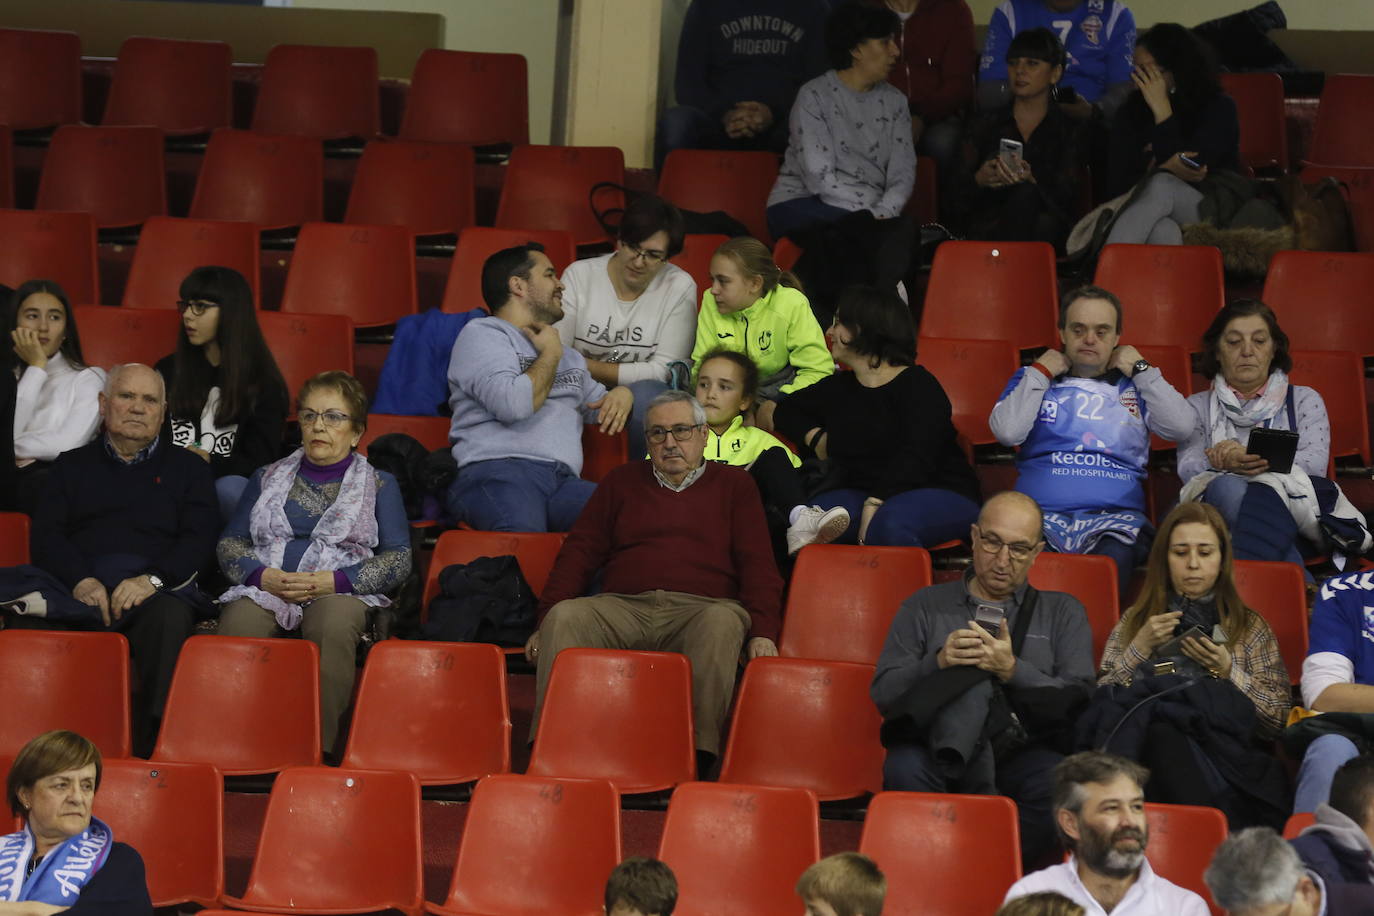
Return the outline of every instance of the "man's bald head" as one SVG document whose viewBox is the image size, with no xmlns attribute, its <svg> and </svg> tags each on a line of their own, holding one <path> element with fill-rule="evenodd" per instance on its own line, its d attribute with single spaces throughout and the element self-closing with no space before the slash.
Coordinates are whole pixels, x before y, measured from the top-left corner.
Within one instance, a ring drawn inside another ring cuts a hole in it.
<svg viewBox="0 0 1374 916">
<path fill-rule="evenodd" d="M 993 515 L 1002 515 L 1008 513 L 1033 516 L 1033 529 L 1038 533 L 1043 525 L 1043 512 L 1033 498 L 1019 491 L 1008 490 L 997 493 L 985 502 L 978 517 L 978 522 L 981 526 Z"/>
</svg>

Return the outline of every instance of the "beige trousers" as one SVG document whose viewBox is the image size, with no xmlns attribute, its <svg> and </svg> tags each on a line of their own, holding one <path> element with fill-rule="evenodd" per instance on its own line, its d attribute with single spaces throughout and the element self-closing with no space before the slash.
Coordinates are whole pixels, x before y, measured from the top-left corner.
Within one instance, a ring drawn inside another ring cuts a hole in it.
<svg viewBox="0 0 1374 916">
<path fill-rule="evenodd" d="M 687 655 L 692 667 L 692 694 L 696 748 L 718 755 L 721 727 L 728 710 L 743 640 L 751 622 L 747 611 L 735 600 L 703 597 L 679 592 L 657 590 L 636 595 L 606 594 L 561 601 L 549 610 L 541 625 L 537 665 L 536 698 L 530 738 L 535 736 L 549 675 L 558 652 L 573 647 L 670 651 Z"/>
<path fill-rule="evenodd" d="M 335 750 L 343 716 L 350 701 L 357 670 L 356 647 L 365 629 L 369 606 L 352 595 L 329 595 L 304 606 L 301 624 L 301 635 L 317 645 L 320 651 L 320 680 L 322 747 L 327 753 Z M 238 598 L 222 609 L 217 633 L 228 636 L 263 638 L 284 635 L 273 613 L 247 598 Z"/>
</svg>

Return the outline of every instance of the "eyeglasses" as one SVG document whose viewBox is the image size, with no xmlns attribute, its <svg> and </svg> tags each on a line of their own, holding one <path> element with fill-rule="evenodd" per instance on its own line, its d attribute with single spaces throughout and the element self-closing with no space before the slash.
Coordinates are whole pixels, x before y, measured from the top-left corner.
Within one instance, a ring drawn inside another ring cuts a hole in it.
<svg viewBox="0 0 1374 916">
<path fill-rule="evenodd" d="M 209 300 L 178 300 L 176 306 L 179 312 L 183 313 L 190 311 L 193 316 L 198 317 L 203 316 L 209 308 L 219 308 L 219 303 Z"/>
<path fill-rule="evenodd" d="M 297 416 L 303 428 L 313 427 L 317 419 L 322 420 L 327 428 L 338 428 L 346 421 L 351 420 L 351 416 L 336 410 L 329 410 L 322 413 L 311 410 L 300 410 Z"/>
<path fill-rule="evenodd" d="M 660 444 L 664 442 L 670 431 L 675 440 L 680 442 L 688 440 L 700 426 L 695 425 L 677 424 L 670 429 L 659 426 L 650 427 L 646 432 L 646 439 L 653 444 Z"/>
<path fill-rule="evenodd" d="M 1029 559 L 1038 547 L 1040 543 L 1028 544 L 1023 542 L 1009 543 L 1003 541 L 995 535 L 983 532 L 981 528 L 974 525 L 978 538 L 978 544 L 982 551 L 990 555 L 998 555 L 1005 548 L 1013 560 L 1020 562 Z"/>
<path fill-rule="evenodd" d="M 622 243 L 625 250 L 629 253 L 631 261 L 643 259 L 646 264 L 657 264 L 663 262 L 667 256 L 665 252 L 654 250 L 648 250 L 640 248 L 635 245 L 627 243 Z"/>
</svg>

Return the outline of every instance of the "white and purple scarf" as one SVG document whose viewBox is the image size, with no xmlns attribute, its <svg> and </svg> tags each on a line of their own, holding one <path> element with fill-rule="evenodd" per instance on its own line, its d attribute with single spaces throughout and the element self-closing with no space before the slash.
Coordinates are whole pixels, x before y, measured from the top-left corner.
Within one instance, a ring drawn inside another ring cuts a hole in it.
<svg viewBox="0 0 1374 916">
<path fill-rule="evenodd" d="M 112 832 L 106 824 L 93 817 L 85 830 L 50 849 L 30 875 L 24 874 L 36 848 L 35 838 L 26 824 L 25 830 L 0 837 L 0 902 L 32 901 L 67 907 L 74 905 L 83 888 L 104 864 L 114 841 Z"/>
<path fill-rule="evenodd" d="M 311 533 L 311 542 L 297 565 L 297 572 L 336 570 L 372 557 L 379 540 L 376 512 L 376 472 L 362 455 L 354 453 L 342 480 L 336 498 L 323 513 Z M 297 476 L 304 452 L 299 450 L 266 468 L 261 479 L 261 492 L 250 513 L 250 533 L 258 560 L 271 568 L 280 569 L 287 544 L 296 537 L 285 510 L 285 504 Z M 293 630 L 300 624 L 303 606 L 294 604 L 255 586 L 236 585 L 219 597 L 221 604 L 245 596 L 273 613 L 282 629 Z M 381 595 L 354 595 L 369 606 L 388 606 L 391 600 Z"/>
</svg>

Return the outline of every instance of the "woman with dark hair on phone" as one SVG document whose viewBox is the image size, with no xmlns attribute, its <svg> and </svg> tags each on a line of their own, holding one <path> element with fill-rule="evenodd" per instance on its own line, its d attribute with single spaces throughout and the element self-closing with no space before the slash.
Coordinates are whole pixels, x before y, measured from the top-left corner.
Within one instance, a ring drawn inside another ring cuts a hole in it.
<svg viewBox="0 0 1374 916">
<path fill-rule="evenodd" d="M 66 294 L 58 284 L 47 280 L 31 280 L 21 285 L 11 296 L 8 326 L 12 347 L 7 355 L 12 377 L 17 380 L 12 423 L 15 477 L 15 500 L 18 508 L 31 514 L 44 476 L 59 454 L 86 444 L 100 425 L 99 396 L 105 381 L 104 370 L 84 364 L 75 318 Z"/>
<path fill-rule="evenodd" d="M 1211 387 L 1188 398 L 1199 418 L 1193 435 L 1178 445 L 1178 473 L 1184 484 L 1181 500 L 1199 500 L 1216 506 L 1235 534 L 1236 555 L 1241 559 L 1280 560 L 1303 564 L 1302 541 L 1322 550 L 1332 549 L 1322 530 L 1336 518 L 1348 521 L 1361 547 L 1367 535 L 1362 517 L 1343 497 L 1334 481 L 1327 478 L 1330 447 L 1330 421 L 1321 395 L 1312 388 L 1291 384 L 1287 374 L 1292 368 L 1288 339 L 1268 305 L 1256 299 L 1236 299 L 1221 309 L 1203 336 L 1203 374 L 1211 380 Z M 1281 473 L 1248 447 L 1252 434 L 1269 429 L 1297 432 L 1298 438 L 1291 469 Z"/>
<path fill-rule="evenodd" d="M 1038 28 L 1017 33 L 1007 50 L 1008 85 L 1012 100 L 1009 105 L 980 115 L 969 124 L 964 142 L 963 168 L 956 182 L 950 214 L 962 214 L 967 223 L 963 227 L 968 238 L 1013 241 L 1046 241 L 1061 249 L 1070 227 L 1079 190 L 1082 146 L 1080 124 L 1063 113 L 1053 99 L 1065 65 L 1065 52 L 1058 38 L 1048 29 Z"/>
<path fill-rule="evenodd" d="M 1227 525 L 1213 506 L 1188 501 L 1174 508 L 1161 523 L 1146 566 L 1146 577 L 1137 601 L 1125 611 L 1106 644 L 1099 670 L 1099 685 L 1115 685 L 1123 691 L 1105 699 L 1109 704 L 1128 709 L 1146 696 L 1159 698 L 1132 716 L 1104 710 L 1101 690 L 1085 719 L 1094 746 L 1105 737 L 1104 749 L 1137 759 L 1155 774 L 1147 788 L 1148 801 L 1218 807 L 1227 815 L 1233 829 L 1287 818 L 1286 780 L 1272 755 L 1251 743 L 1270 741 L 1284 728 L 1291 703 L 1290 681 L 1274 633 L 1261 615 L 1245 605 L 1234 583 L 1232 543 Z M 1180 716 L 1177 704 L 1188 702 L 1191 713 Z M 1163 672 L 1182 676 L 1176 681 L 1158 678 Z M 1182 698 L 1165 698 L 1168 689 Z M 1207 696 L 1200 702 L 1195 687 Z M 1174 713 L 1158 713 L 1163 705 Z M 1128 745 L 1138 741 L 1135 754 Z"/>
<path fill-rule="evenodd" d="M 1216 65 L 1206 47 L 1188 29 L 1176 23 L 1160 23 L 1138 37 L 1134 53 L 1135 68 L 1131 76 L 1137 90 L 1121 108 L 1112 129 L 1107 193 L 1120 196 L 1147 178 L 1117 215 L 1105 242 L 1109 243 L 1182 244 L 1182 226 L 1204 221 L 1199 208 L 1221 172 L 1235 173 L 1240 170 L 1238 113 L 1234 102 L 1221 88 Z"/>
<path fill-rule="evenodd" d="M 837 373 L 790 394 L 778 403 L 775 415 L 776 428 L 810 454 L 829 462 L 829 474 L 813 501 L 822 509 L 845 508 L 852 520 L 839 542 L 905 546 L 929 546 L 966 535 L 979 513 L 979 483 L 957 440 L 950 402 L 940 383 L 928 370 L 915 364 L 915 333 L 910 311 L 896 294 L 871 287 L 851 287 L 842 294 L 829 335 L 835 360 L 854 371 Z"/>
<path fill-rule="evenodd" d="M 250 287 L 243 276 L 231 268 L 208 266 L 194 269 L 181 284 L 177 306 L 183 316 L 176 351 L 158 362 L 156 368 L 166 380 L 168 395 L 167 424 L 163 429 L 174 445 L 189 449 L 211 464 L 215 476 L 222 518 L 230 518 L 251 473 L 280 457 L 288 400 L 285 383 L 258 325 Z"/>
</svg>

